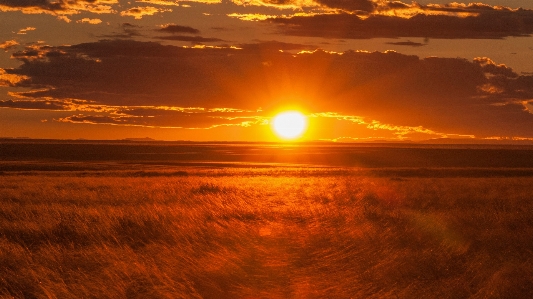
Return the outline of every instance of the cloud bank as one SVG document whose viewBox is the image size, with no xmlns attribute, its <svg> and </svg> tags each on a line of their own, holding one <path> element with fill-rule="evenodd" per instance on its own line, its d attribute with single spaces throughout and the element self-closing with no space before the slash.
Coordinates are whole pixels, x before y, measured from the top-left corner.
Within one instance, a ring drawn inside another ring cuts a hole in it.
<svg viewBox="0 0 533 299">
<path fill-rule="evenodd" d="M 358 39 L 381 38 L 416 37 L 452 39 L 499 39 L 512 36 L 530 36 L 533 32 L 533 10 L 517 9 L 479 4 L 462 4 L 454 3 L 446 5 L 429 5 L 423 6 L 416 3 L 408 4 L 400 2 L 391 2 L 324 0 L 319 0 L 329 7 L 338 9 L 337 13 L 328 13 L 300 16 L 270 18 L 266 21 L 277 24 L 281 33 L 288 35 L 325 37 L 326 38 L 347 38 Z M 356 13 L 363 10 L 365 13 Z"/>
<path fill-rule="evenodd" d="M 153 127 L 207 128 L 221 126 L 251 126 L 265 124 L 274 111 L 290 107 L 298 107 L 319 119 L 339 121 L 372 130 L 390 131 L 403 138 L 415 134 L 440 137 L 455 134 L 483 138 L 495 136 L 533 137 L 533 116 L 528 108 L 533 102 L 533 76 L 518 75 L 509 68 L 483 56 L 472 61 L 455 58 L 423 58 L 391 52 L 361 52 L 351 51 L 339 53 L 305 50 L 304 45 L 279 43 L 275 41 L 244 44 L 239 47 L 217 47 L 189 48 L 126 40 L 104 40 L 97 42 L 55 47 L 43 45 L 31 47 L 14 53 L 14 57 L 22 62 L 19 68 L 1 70 L 0 81 L 4 86 L 19 87 L 20 91 L 10 93 L 13 99 L 0 101 L 0 106 L 15 109 L 43 109 L 73 112 L 72 116 L 55 119 L 60 122 L 142 126 Z M 278 51 L 284 47 L 292 52 Z"/>
</svg>

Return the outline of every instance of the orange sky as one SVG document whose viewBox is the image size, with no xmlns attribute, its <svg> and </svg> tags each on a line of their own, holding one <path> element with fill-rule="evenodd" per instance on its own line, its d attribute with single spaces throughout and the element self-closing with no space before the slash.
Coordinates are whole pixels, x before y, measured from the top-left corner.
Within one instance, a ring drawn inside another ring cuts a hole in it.
<svg viewBox="0 0 533 299">
<path fill-rule="evenodd" d="M 67 2 L 2 0 L 0 7 L 0 137 L 115 139 L 147 137 L 163 140 L 278 141 L 269 124 L 275 114 L 285 110 L 299 110 L 308 117 L 308 130 L 300 140 L 369 141 L 421 141 L 445 138 L 451 140 L 533 140 L 533 3 L 528 0 L 487 0 L 482 3 L 467 4 L 432 1 L 408 2 L 373 0 L 233 0 L 229 1 L 207 0 L 184 1 L 174 0 L 76 0 Z"/>
</svg>

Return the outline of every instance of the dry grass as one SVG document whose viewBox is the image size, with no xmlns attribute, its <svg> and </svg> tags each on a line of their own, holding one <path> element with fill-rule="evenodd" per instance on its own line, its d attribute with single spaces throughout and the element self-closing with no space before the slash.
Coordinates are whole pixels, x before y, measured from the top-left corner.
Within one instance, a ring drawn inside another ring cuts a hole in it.
<svg viewBox="0 0 533 299">
<path fill-rule="evenodd" d="M 96 176 L 4 175 L 0 177 L 0 297 L 5 298 L 429 298 L 533 298 L 533 178 L 394 178 L 360 176 L 350 172 L 288 169 L 248 169 L 165 174 Z"/>
</svg>

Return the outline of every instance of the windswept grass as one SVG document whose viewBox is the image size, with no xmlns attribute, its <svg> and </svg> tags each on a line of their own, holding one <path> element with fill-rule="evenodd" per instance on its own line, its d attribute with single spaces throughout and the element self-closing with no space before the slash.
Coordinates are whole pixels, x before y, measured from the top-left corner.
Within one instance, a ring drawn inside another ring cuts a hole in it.
<svg viewBox="0 0 533 299">
<path fill-rule="evenodd" d="M 355 176 L 350 172 L 326 172 L 322 175 L 278 168 L 266 170 L 240 169 L 222 174 L 216 171 L 200 174 L 180 172 L 175 175 L 157 175 L 153 172 L 132 176 L 81 177 L 3 174 L 0 181 L 0 297 L 31 298 L 426 298 L 533 298 L 533 178 L 398 178 Z"/>
</svg>

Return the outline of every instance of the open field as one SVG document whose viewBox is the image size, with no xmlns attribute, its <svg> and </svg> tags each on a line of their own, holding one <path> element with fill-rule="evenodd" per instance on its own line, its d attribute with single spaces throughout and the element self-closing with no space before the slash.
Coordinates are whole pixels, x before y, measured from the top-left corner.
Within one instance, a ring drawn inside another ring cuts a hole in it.
<svg viewBox="0 0 533 299">
<path fill-rule="evenodd" d="M 456 168 L 408 168 L 402 167 L 362 168 L 263 165 L 231 167 L 205 167 L 150 163 L 119 164 L 103 161 L 22 161 L 4 159 L 0 166 L 0 298 L 417 298 L 532 298 L 533 294 L 533 178 L 530 168 Z"/>
</svg>

